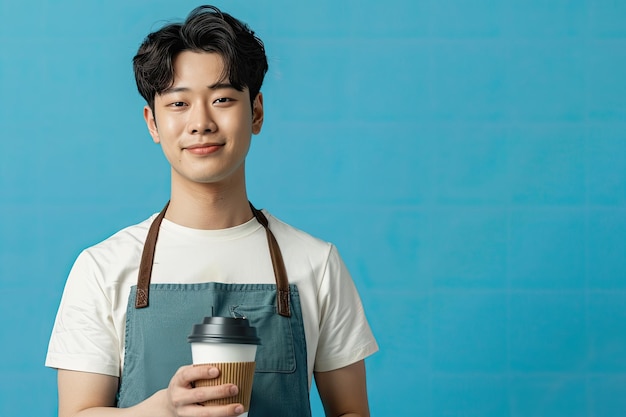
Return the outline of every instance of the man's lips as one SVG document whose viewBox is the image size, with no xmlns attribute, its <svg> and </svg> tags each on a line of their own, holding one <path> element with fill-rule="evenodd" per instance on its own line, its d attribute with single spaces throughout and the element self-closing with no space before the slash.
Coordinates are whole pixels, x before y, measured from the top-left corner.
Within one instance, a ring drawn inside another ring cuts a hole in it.
<svg viewBox="0 0 626 417">
<path fill-rule="evenodd" d="M 183 149 L 195 155 L 207 155 L 218 151 L 224 144 L 210 143 L 205 144 L 197 144 L 188 146 Z"/>
</svg>

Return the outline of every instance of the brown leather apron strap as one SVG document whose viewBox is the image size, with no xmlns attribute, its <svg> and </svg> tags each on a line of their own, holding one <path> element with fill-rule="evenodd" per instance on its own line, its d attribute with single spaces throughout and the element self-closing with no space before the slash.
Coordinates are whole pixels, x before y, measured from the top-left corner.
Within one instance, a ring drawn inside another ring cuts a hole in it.
<svg viewBox="0 0 626 417">
<path fill-rule="evenodd" d="M 281 251 L 275 238 L 269 227 L 268 221 L 266 217 L 261 211 L 256 209 L 251 203 L 250 205 L 253 213 L 258 222 L 265 228 L 268 241 L 269 249 L 277 287 L 277 306 L 279 315 L 287 317 L 291 317 L 290 306 L 290 294 L 289 283 Z"/>
<path fill-rule="evenodd" d="M 143 250 L 139 268 L 135 305 L 135 308 L 144 308 L 148 306 L 149 302 L 149 290 L 154 259 L 155 252 L 160 226 L 169 205 L 169 200 L 165 206 L 152 223 L 149 229 Z"/>
<path fill-rule="evenodd" d="M 271 259 L 277 287 L 277 304 L 278 312 L 281 316 L 290 317 L 290 296 L 289 283 L 281 251 L 273 234 L 269 228 L 269 224 L 265 215 L 250 204 L 251 209 L 258 222 L 265 228 L 266 232 Z M 149 229 L 140 262 L 135 303 L 135 308 L 146 308 L 149 304 L 149 290 L 156 246 L 161 223 L 169 205 L 169 201 L 152 223 Z"/>
</svg>

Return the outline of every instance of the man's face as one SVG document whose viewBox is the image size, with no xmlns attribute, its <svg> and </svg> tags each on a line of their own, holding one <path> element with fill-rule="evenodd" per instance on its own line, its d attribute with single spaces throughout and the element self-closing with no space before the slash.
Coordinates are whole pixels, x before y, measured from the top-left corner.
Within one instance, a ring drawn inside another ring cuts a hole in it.
<svg viewBox="0 0 626 417">
<path fill-rule="evenodd" d="M 244 181 L 244 162 L 250 145 L 251 135 L 260 133 L 263 121 L 263 102 L 261 93 L 256 97 L 252 107 L 247 87 L 242 91 L 238 91 L 231 86 L 228 81 L 222 79 L 223 61 L 219 54 L 199 52 L 184 51 L 177 56 L 174 62 L 175 74 L 173 84 L 169 89 L 155 97 L 154 114 L 147 105 L 144 109 L 144 116 L 154 142 L 161 144 L 162 149 L 172 168 L 172 185 L 211 184 L 229 184 L 234 181 Z"/>
</svg>

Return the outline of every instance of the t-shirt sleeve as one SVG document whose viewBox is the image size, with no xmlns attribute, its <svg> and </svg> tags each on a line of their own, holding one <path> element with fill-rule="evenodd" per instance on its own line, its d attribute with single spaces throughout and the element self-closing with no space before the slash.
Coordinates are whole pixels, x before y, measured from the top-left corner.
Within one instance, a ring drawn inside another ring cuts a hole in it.
<svg viewBox="0 0 626 417">
<path fill-rule="evenodd" d="M 66 283 L 49 344 L 45 365 L 54 368 L 104 374 L 119 377 L 120 371 L 120 357 L 118 336 L 115 330 L 111 312 L 111 301 L 103 284 L 101 270 L 88 251 L 83 251 L 78 257 L 71 270 Z"/>
<path fill-rule="evenodd" d="M 331 246 L 327 264 L 321 283 L 318 298 L 320 305 L 320 334 L 314 369 L 316 371 L 323 372 L 342 368 L 365 358 L 378 350 L 377 344 L 367 320 L 358 292 L 349 272 L 335 247 Z"/>
</svg>

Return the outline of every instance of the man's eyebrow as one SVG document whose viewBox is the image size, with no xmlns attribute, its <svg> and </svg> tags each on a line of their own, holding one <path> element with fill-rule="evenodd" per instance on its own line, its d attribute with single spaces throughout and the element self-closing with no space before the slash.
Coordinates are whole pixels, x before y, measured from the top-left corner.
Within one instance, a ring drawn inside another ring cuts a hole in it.
<svg viewBox="0 0 626 417">
<path fill-rule="evenodd" d="M 190 89 L 186 87 L 171 87 L 167 88 L 160 93 L 160 95 L 173 94 L 171 93 L 186 92 L 190 90 Z"/>
<path fill-rule="evenodd" d="M 234 89 L 236 90 L 234 86 L 232 84 L 225 82 L 219 82 L 212 85 L 207 86 L 210 90 L 229 89 Z"/>
</svg>

